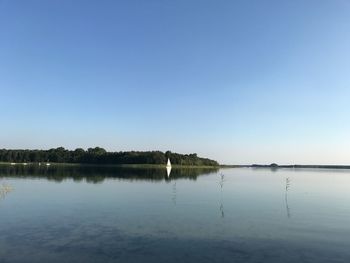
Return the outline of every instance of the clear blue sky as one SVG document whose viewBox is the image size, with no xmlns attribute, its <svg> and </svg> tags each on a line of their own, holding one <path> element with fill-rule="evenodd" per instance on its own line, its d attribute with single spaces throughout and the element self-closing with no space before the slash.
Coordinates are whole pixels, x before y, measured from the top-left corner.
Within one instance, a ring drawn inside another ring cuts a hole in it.
<svg viewBox="0 0 350 263">
<path fill-rule="evenodd" d="M 71 149 L 78 147 L 102 146 L 108 150 L 168 150 L 186 153 L 196 152 L 224 163 L 323 163 L 350 164 L 350 0 L 311 1 L 210 1 L 168 0 L 80 1 L 74 0 L 33 1 L 0 0 L 0 109 L 1 115 L 0 148 L 48 148 L 61 146 Z"/>
</svg>

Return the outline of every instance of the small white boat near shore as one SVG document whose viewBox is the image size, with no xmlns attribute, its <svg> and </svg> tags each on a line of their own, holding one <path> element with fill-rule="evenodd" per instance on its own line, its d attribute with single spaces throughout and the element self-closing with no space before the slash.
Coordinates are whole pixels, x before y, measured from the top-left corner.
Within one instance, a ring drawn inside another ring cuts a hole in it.
<svg viewBox="0 0 350 263">
<path fill-rule="evenodd" d="M 171 171 L 172 168 L 170 160 L 168 157 L 167 166 L 166 164 L 167 175 L 169 178 Z"/>
<path fill-rule="evenodd" d="M 169 158 L 168 158 L 166 167 L 171 167 L 172 166 Z"/>
</svg>

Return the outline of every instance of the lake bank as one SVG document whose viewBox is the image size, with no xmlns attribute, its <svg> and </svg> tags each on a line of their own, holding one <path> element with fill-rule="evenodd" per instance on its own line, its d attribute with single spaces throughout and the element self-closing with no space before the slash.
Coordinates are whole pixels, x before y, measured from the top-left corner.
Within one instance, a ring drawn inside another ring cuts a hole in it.
<svg viewBox="0 0 350 263">
<path fill-rule="evenodd" d="M 196 153 L 184 154 L 168 151 L 164 152 L 160 151 L 128 151 L 110 152 L 100 147 L 90 148 L 86 150 L 79 148 L 73 150 L 69 150 L 61 147 L 46 150 L 30 149 L 0 149 L 0 162 L 21 163 L 58 163 L 81 164 L 93 164 L 113 165 L 136 164 L 140 164 L 159 165 L 166 164 L 169 158 L 173 165 L 190 166 L 216 166 L 220 164 L 217 161 L 206 158 L 200 157 Z"/>
<path fill-rule="evenodd" d="M 279 169 L 287 168 L 288 169 L 350 169 L 350 165 L 277 165 L 273 164 L 269 165 L 260 165 L 252 164 L 254 165 L 246 166 L 241 166 L 241 167 L 260 168 Z"/>
<path fill-rule="evenodd" d="M 48 166 L 76 166 L 97 167 L 114 167 L 119 168 L 117 167 L 124 168 L 138 168 L 142 169 L 143 168 L 166 168 L 166 165 L 158 164 L 96 164 L 74 163 L 52 163 L 50 162 Z M 221 168 L 221 165 L 215 166 L 193 165 L 178 165 L 174 164 L 176 165 L 172 165 L 172 168 L 177 169 L 181 169 L 212 168 Z M 44 167 L 47 166 L 46 163 L 42 163 L 39 165 L 39 163 L 18 163 L 4 162 L 0 162 L 0 165 L 16 166 L 40 166 Z"/>
<path fill-rule="evenodd" d="M 195 165 L 181 165 L 173 164 L 172 167 L 174 169 L 196 169 L 200 168 L 201 169 L 206 168 L 210 169 L 211 168 L 249 168 L 262 169 L 266 168 L 271 169 L 329 169 L 350 169 L 350 165 L 276 165 L 278 166 L 272 165 L 255 165 L 257 164 L 249 165 L 219 165 L 215 166 Z M 98 167 L 135 168 L 141 168 L 139 169 L 148 168 L 153 168 L 157 169 L 166 167 L 166 165 L 160 164 L 99 164 L 77 163 L 60 163 L 50 162 L 48 166 L 75 166 Z M 45 162 L 40 164 L 36 162 L 22 163 L 0 162 L 0 165 L 19 166 L 40 166 L 44 167 L 47 166 Z"/>
</svg>

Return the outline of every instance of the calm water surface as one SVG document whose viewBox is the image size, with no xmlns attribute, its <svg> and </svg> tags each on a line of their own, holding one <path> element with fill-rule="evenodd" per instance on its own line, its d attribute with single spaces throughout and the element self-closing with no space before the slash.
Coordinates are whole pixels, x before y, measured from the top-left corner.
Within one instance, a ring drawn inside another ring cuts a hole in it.
<svg viewBox="0 0 350 263">
<path fill-rule="evenodd" d="M 168 178 L 165 169 L 149 169 L 73 167 L 47 168 L 0 166 L 0 184 L 2 188 L 12 186 L 12 191 L 2 191 L 0 195 L 0 262 L 192 262 L 350 262 L 350 171 L 340 170 L 300 170 L 238 169 L 204 170 L 197 169 L 183 170 L 173 170 Z"/>
</svg>

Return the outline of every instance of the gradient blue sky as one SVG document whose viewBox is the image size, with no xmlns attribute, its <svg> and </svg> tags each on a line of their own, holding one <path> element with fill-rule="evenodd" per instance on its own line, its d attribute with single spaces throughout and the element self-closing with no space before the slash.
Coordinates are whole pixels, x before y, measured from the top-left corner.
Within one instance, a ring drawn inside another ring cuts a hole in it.
<svg viewBox="0 0 350 263">
<path fill-rule="evenodd" d="M 71 149 L 78 147 L 102 146 L 108 150 L 168 150 L 186 153 L 196 152 L 224 163 L 318 163 L 350 164 L 350 1 L 343 0 L 313 1 L 208 1 L 175 0 L 73 1 L 69 0 L 37 1 L 0 0 L 0 109 L 1 115 L 0 148 L 48 148 L 61 146 Z"/>
</svg>

